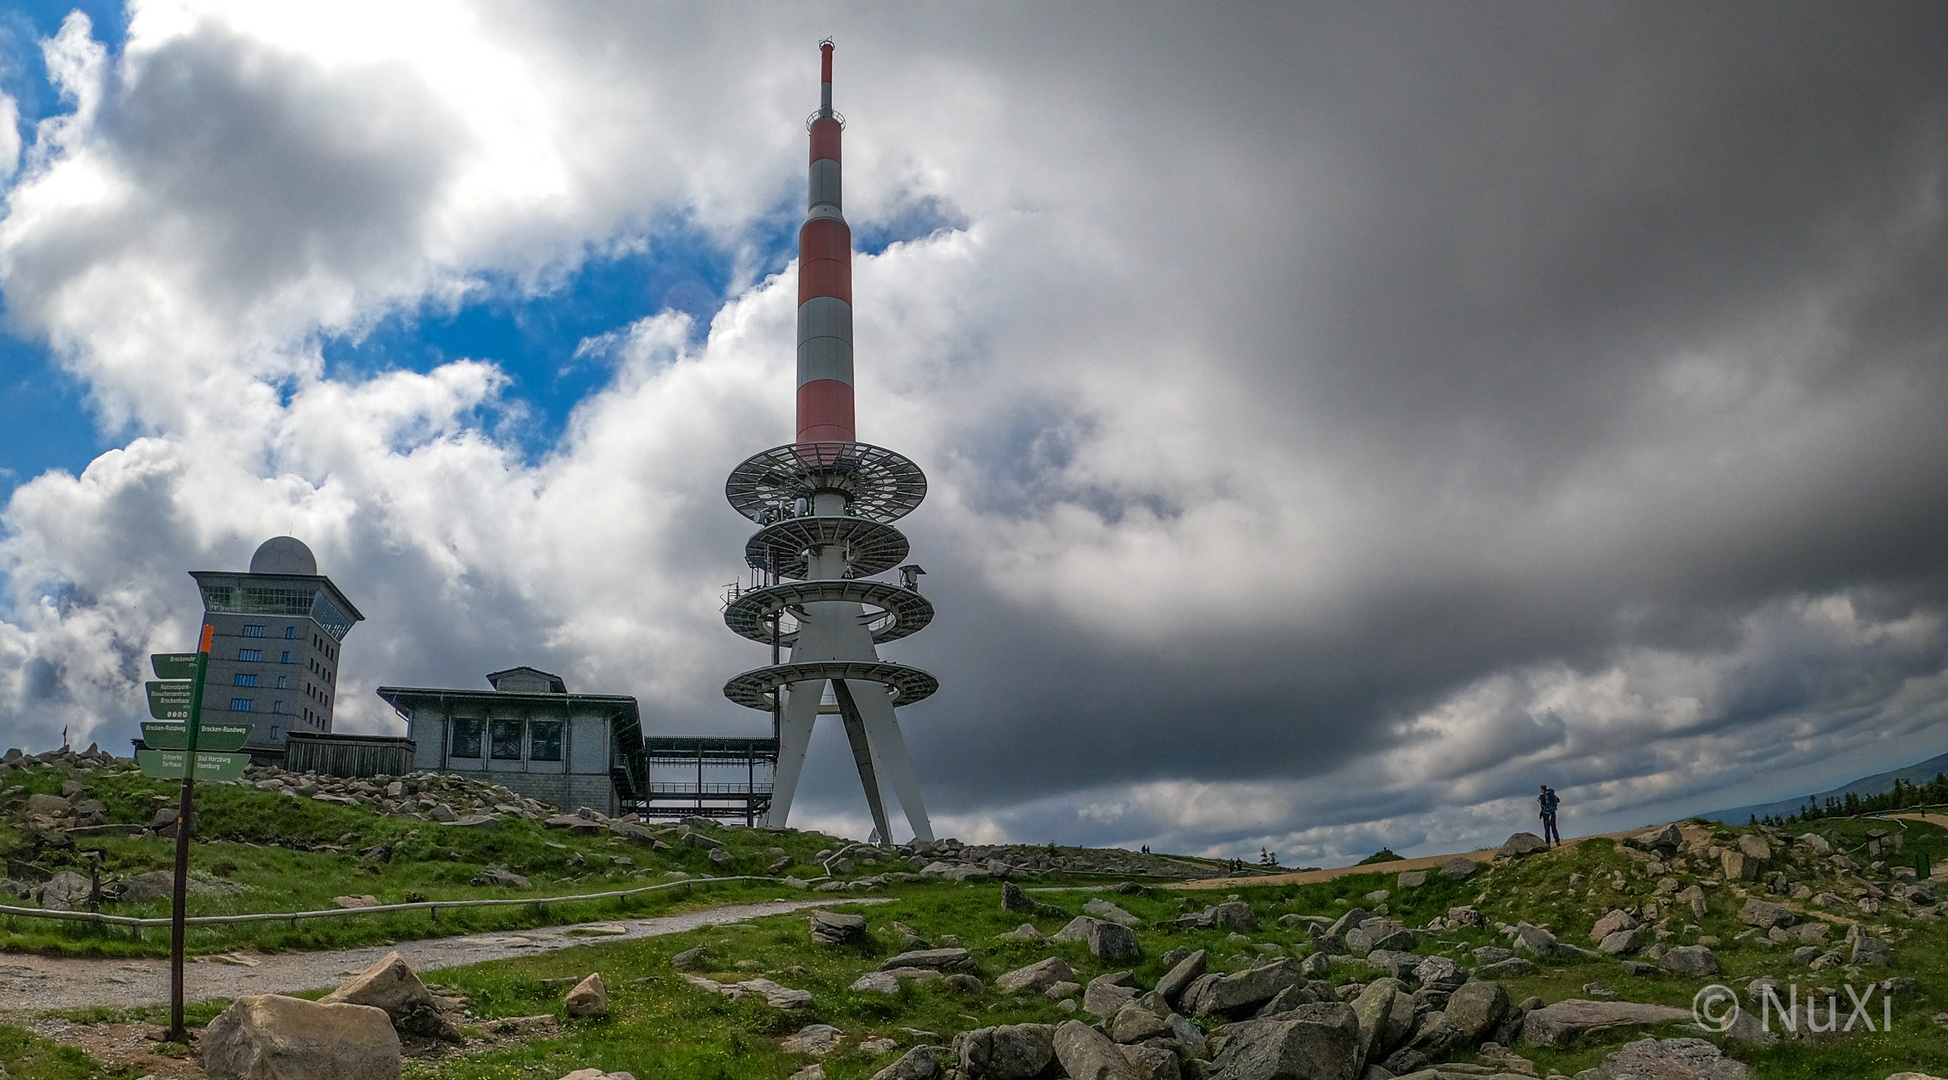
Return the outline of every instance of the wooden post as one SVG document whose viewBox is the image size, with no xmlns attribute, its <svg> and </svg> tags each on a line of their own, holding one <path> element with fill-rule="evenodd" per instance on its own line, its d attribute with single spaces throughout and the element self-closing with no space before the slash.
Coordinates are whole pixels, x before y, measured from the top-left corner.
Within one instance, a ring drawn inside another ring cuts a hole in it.
<svg viewBox="0 0 1948 1080">
<path fill-rule="evenodd" d="M 186 939 L 187 868 L 193 815 L 193 798 L 200 713 L 214 630 L 213 625 L 206 624 L 203 628 L 192 686 L 186 738 L 185 772 L 181 787 L 177 828 L 173 891 L 171 950 L 171 1009 L 167 1040 L 188 1043 L 188 1035 L 184 1020 L 185 994 L 184 974 Z"/>
</svg>

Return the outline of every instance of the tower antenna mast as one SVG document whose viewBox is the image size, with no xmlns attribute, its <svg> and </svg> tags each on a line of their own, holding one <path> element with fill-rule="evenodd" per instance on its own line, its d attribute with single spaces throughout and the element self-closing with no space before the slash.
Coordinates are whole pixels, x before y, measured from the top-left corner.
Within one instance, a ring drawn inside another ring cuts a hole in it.
<svg viewBox="0 0 1948 1080">
<path fill-rule="evenodd" d="M 933 619 L 933 605 L 918 592 L 918 566 L 903 566 L 910 543 L 892 523 L 921 505 L 927 482 L 918 465 L 894 451 L 857 441 L 853 376 L 851 235 L 843 213 L 841 171 L 842 116 L 832 108 L 833 40 L 821 41 L 820 107 L 806 120 L 810 141 L 808 209 L 800 234 L 795 441 L 757 454 L 734 469 L 725 486 L 731 506 L 761 526 L 746 544 L 746 563 L 766 572 L 767 585 L 737 593 L 723 612 L 732 631 L 773 648 L 772 663 L 734 676 L 723 690 L 731 701 L 772 714 L 779 746 L 768 825 L 786 824 L 816 717 L 836 713 L 843 723 L 880 843 L 891 843 L 886 796 L 896 798 L 916 839 L 934 839 L 895 709 L 925 699 L 939 688 L 934 676 L 916 667 L 880 659 L 876 647 L 919 631 Z M 899 582 L 875 580 L 875 576 L 897 569 Z M 789 648 L 790 658 L 780 663 L 777 649 Z"/>
</svg>

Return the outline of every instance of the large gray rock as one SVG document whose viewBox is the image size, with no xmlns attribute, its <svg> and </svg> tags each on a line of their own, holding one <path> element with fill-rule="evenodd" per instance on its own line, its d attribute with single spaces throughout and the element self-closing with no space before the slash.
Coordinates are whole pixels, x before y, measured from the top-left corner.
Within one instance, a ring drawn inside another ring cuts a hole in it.
<svg viewBox="0 0 1948 1080">
<path fill-rule="evenodd" d="M 66 816 L 71 810 L 70 800 L 57 795 L 36 793 L 28 796 L 24 810 L 27 815 L 54 818 Z M 170 820 L 175 821 L 173 810 Z"/>
<path fill-rule="evenodd" d="M 1492 981 L 1468 982 L 1452 992 L 1444 1012 L 1451 1024 L 1462 1033 L 1464 1039 L 1471 1045 L 1478 1044 L 1489 1036 L 1507 1015 L 1511 1004 L 1507 991 L 1502 984 Z"/>
<path fill-rule="evenodd" d="M 995 987 L 1003 993 L 1012 993 L 1023 990 L 1041 993 L 1057 983 L 1076 981 L 1075 972 L 1061 957 L 1051 957 L 1006 973 L 996 978 Z"/>
<path fill-rule="evenodd" d="M 1098 1017 L 1109 1018 L 1115 1016 L 1122 1008 L 1136 998 L 1138 991 L 1127 984 L 1131 972 L 1123 971 L 1100 976 L 1091 980 L 1084 989 L 1081 1008 Z"/>
<path fill-rule="evenodd" d="M 1118 1044 L 1133 1044 L 1152 1038 L 1172 1036 L 1173 1028 L 1167 1017 L 1137 1001 L 1132 1001 L 1118 1011 L 1107 1029 L 1110 1036 Z"/>
<path fill-rule="evenodd" d="M 470 883 L 476 886 L 504 886 L 512 888 L 529 888 L 531 883 L 529 879 L 504 867 L 496 866 L 489 866 L 477 873 Z"/>
<path fill-rule="evenodd" d="M 814 942 L 824 945 L 841 945 L 863 937 L 868 929 L 865 917 L 859 914 L 834 912 L 820 909 L 812 911 L 808 918 L 810 936 Z"/>
<path fill-rule="evenodd" d="M 959 1061 L 961 1071 L 971 1080 L 1029 1080 L 1041 1074 L 1054 1061 L 1053 1026 L 1038 1024 L 1017 1024 L 962 1031 L 953 1038 L 953 1050 Z"/>
<path fill-rule="evenodd" d="M 1182 996 L 1182 1010 L 1195 1017 L 1234 1015 L 1264 1004 L 1288 987 L 1304 983 L 1304 978 L 1295 960 L 1282 958 L 1269 964 L 1226 975 L 1207 975 L 1194 981 Z"/>
<path fill-rule="evenodd" d="M 1770 930 L 1775 927 L 1790 927 L 1797 922 L 1797 914 L 1783 906 L 1755 898 L 1749 898 L 1739 912 L 1739 921 L 1762 930 Z"/>
<path fill-rule="evenodd" d="M 54 874 L 39 890 L 40 901 L 43 906 L 56 910 L 68 910 L 84 903 L 92 893 L 92 885 L 90 879 L 71 871 L 64 870 Z"/>
<path fill-rule="evenodd" d="M 1358 1045 L 1362 1061 L 1380 1062 L 1412 1032 L 1415 1016 L 1415 1005 L 1412 995 L 1400 981 L 1390 978 L 1380 978 L 1368 984 L 1351 1005 L 1356 1020 Z"/>
<path fill-rule="evenodd" d="M 1725 1057 L 1716 1046 L 1701 1039 L 1689 1038 L 1661 1040 L 1650 1038 L 1631 1043 L 1609 1055 L 1594 1069 L 1578 1074 L 1578 1080 L 1747 1080 L 1751 1075 L 1750 1067 Z"/>
<path fill-rule="evenodd" d="M 1693 1018 L 1690 1010 L 1646 1003 L 1568 999 L 1528 1012 L 1522 1022 L 1522 1039 L 1528 1045 L 1546 1047 L 1561 1045 L 1586 1034 L 1625 1027 L 1649 1025 Z"/>
<path fill-rule="evenodd" d="M 1206 950 L 1199 949 L 1186 956 L 1170 969 L 1156 984 L 1155 991 L 1165 1002 L 1175 1005 L 1189 986 L 1197 979 L 1206 973 L 1208 960 Z"/>
<path fill-rule="evenodd" d="M 1683 844 L 1683 836 L 1676 824 L 1668 824 L 1659 828 L 1640 833 L 1630 838 L 1627 842 L 1634 846 L 1649 850 L 1662 850 L 1675 853 Z"/>
<path fill-rule="evenodd" d="M 847 988 L 856 992 L 869 992 L 895 995 L 899 994 L 901 981 L 899 975 L 893 972 L 876 971 L 864 973 Z"/>
<path fill-rule="evenodd" d="M 1716 956 L 1708 947 L 1700 945 L 1674 947 L 1666 952 L 1659 962 L 1664 969 L 1678 975 L 1695 978 L 1713 977 L 1721 973 L 1721 966 Z"/>
<path fill-rule="evenodd" d="M 1368 920 L 1347 932 L 1344 938 L 1348 953 L 1364 957 L 1375 950 L 1409 951 L 1417 945 L 1418 937 L 1414 931 L 1408 929 L 1399 920 L 1382 918 Z"/>
<path fill-rule="evenodd" d="M 599 973 L 591 973 L 573 987 L 564 998 L 564 1009 L 569 1016 L 588 1018 L 607 1016 L 609 1002 L 605 983 Z"/>
<path fill-rule="evenodd" d="M 1133 931 L 1128 927 L 1087 916 L 1077 916 L 1053 936 L 1058 940 L 1081 940 L 1086 942 L 1091 953 L 1106 963 L 1119 963 L 1132 962 L 1141 958 L 1141 950 Z"/>
<path fill-rule="evenodd" d="M 1419 958 L 1413 969 L 1414 977 L 1421 983 L 1423 988 L 1438 991 L 1452 991 L 1468 981 L 1469 976 L 1459 963 L 1449 957 L 1437 955 Z"/>
<path fill-rule="evenodd" d="M 1094 898 L 1085 903 L 1083 909 L 1085 914 L 1133 928 L 1142 922 L 1138 917 L 1117 905 L 1099 898 Z"/>
<path fill-rule="evenodd" d="M 1384 1062 L 1384 1067 L 1397 1074 L 1404 1074 L 1425 1068 L 1435 1062 L 1444 1061 L 1452 1050 L 1464 1042 L 1462 1034 L 1441 1012 L 1428 1013 L 1411 1034 L 1405 1044 L 1389 1055 Z"/>
<path fill-rule="evenodd" d="M 1892 966 L 1893 960 L 1891 949 L 1885 941 L 1855 926 L 1849 930 L 1848 937 L 1852 944 L 1850 959 L 1853 964 L 1860 966 L 1885 967 Z"/>
<path fill-rule="evenodd" d="M 1079 1021 L 1070 1020 L 1055 1028 L 1052 1041 L 1056 1056 L 1070 1080 L 1144 1080 L 1143 1076 L 1121 1049 L 1104 1034 Z"/>
<path fill-rule="evenodd" d="M 1184 1073 L 1178 1054 L 1160 1045 L 1143 1044 L 1123 1045 L 1116 1047 L 1134 1069 L 1139 1080 L 1183 1080 Z"/>
<path fill-rule="evenodd" d="M 278 995 L 250 995 L 238 998 L 207 1027 L 198 1043 L 198 1054 L 209 1080 L 398 1080 L 401 1066 L 401 1043 L 384 1009 L 347 1003 L 326 1004 Z"/>
<path fill-rule="evenodd" d="M 1465 856 L 1456 856 L 1441 863 L 1438 868 L 1440 873 L 1449 878 L 1459 880 L 1465 880 L 1473 876 L 1479 865 Z"/>
<path fill-rule="evenodd" d="M 702 976 L 684 974 L 683 979 L 693 986 L 711 991 L 733 999 L 751 996 L 759 997 L 768 1006 L 781 1009 L 793 1009 L 811 1006 L 813 998 L 809 991 L 785 987 L 766 978 L 754 978 L 736 982 L 721 983 Z"/>
<path fill-rule="evenodd" d="M 1556 955 L 1560 948 L 1558 940 L 1552 932 L 1525 922 L 1517 923 L 1515 941 L 1517 950 L 1539 957 L 1547 957 Z"/>
<path fill-rule="evenodd" d="M 1208 910 L 1214 928 L 1223 930 L 1247 933 L 1256 933 L 1260 928 L 1260 924 L 1249 904 L 1242 901 L 1228 901 L 1214 906 Z"/>
<path fill-rule="evenodd" d="M 1706 897 L 1701 885 L 1694 883 L 1677 892 L 1674 896 L 1675 900 L 1687 905 L 1696 919 L 1704 919 L 1708 906 Z"/>
<path fill-rule="evenodd" d="M 1360 907 L 1353 907 L 1339 917 L 1326 931 L 1326 936 L 1342 939 L 1348 931 L 1374 917 L 1372 912 Z"/>
<path fill-rule="evenodd" d="M 1619 956 L 1629 955 L 1641 949 L 1645 942 L 1645 930 L 1642 926 L 1624 930 L 1618 930 L 1603 937 L 1598 945 L 1598 951 L 1606 955 Z"/>
<path fill-rule="evenodd" d="M 1530 960 L 1520 957 L 1512 957 L 1482 965 L 1476 969 L 1476 977 L 1483 979 L 1494 980 L 1516 978 L 1534 974 L 1537 968 Z"/>
<path fill-rule="evenodd" d="M 1532 833 L 1520 832 L 1513 835 L 1500 846 L 1497 853 L 1500 857 L 1511 858 L 1521 857 L 1546 850 L 1549 845 L 1540 837 Z"/>
<path fill-rule="evenodd" d="M 1351 1006 L 1335 1002 L 1303 1006 L 1275 1019 L 1240 1022 L 1228 1027 L 1223 1046 L 1213 1064 L 1213 1074 L 1228 1080 L 1357 1080 L 1360 1063 L 1357 1022 Z"/>
<path fill-rule="evenodd" d="M 887 971 L 899 968 L 922 968 L 941 971 L 971 971 L 976 966 L 967 948 L 946 948 L 913 950 L 901 953 L 887 959 L 880 966 L 880 970 Z"/>
<path fill-rule="evenodd" d="M 1618 909 L 1613 909 L 1595 922 L 1588 939 L 1594 942 L 1599 942 L 1613 933 L 1630 930 L 1639 926 L 1639 920 L 1629 912 Z"/>
<path fill-rule="evenodd" d="M 845 1040 L 843 1030 L 829 1024 L 815 1023 L 805 1026 L 780 1041 L 780 1049 L 790 1053 L 799 1053 L 815 1056 L 823 1056 L 839 1049 Z"/>
<path fill-rule="evenodd" d="M 384 1009 L 398 1031 L 459 1043 L 462 1037 L 445 1015 L 442 1002 L 428 989 L 397 951 L 392 951 L 319 1000 L 326 1004 L 349 1003 Z"/>
<path fill-rule="evenodd" d="M 898 1059 L 873 1075 L 872 1080 L 933 1080 L 943 1074 L 939 1060 L 946 1047 L 926 1045 L 913 1047 Z"/>
</svg>

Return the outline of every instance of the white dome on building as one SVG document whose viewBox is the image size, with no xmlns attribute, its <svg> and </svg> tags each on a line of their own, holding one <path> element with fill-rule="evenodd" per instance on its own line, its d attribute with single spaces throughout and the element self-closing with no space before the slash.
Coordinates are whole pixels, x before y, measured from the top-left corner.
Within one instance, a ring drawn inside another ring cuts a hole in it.
<svg viewBox="0 0 1948 1080">
<path fill-rule="evenodd" d="M 249 566 L 249 573 L 298 575 L 313 576 L 318 574 L 316 558 L 304 543 L 291 536 L 279 536 L 266 541 L 254 553 Z"/>
</svg>

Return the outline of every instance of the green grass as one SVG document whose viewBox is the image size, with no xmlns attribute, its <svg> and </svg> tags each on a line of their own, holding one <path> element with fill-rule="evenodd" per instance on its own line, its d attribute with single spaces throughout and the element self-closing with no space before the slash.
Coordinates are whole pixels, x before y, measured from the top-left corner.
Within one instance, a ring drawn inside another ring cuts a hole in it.
<svg viewBox="0 0 1948 1080">
<path fill-rule="evenodd" d="M 730 864 L 713 864 L 705 851 L 677 845 L 663 852 L 606 834 L 588 837 L 510 817 L 491 830 L 459 828 L 231 785 L 198 786 L 198 841 L 192 845 L 191 873 L 202 882 L 233 885 L 222 895 L 192 892 L 188 906 L 191 916 L 330 909 L 339 894 L 371 894 L 384 904 L 423 900 L 542 897 L 622 889 L 665 882 L 672 870 L 698 876 L 761 875 L 781 849 L 798 861 L 788 873 L 802 877 L 823 873 L 810 858 L 842 841 L 821 834 L 712 829 L 734 857 Z M 337 948 L 399 940 L 660 912 L 701 903 L 692 890 L 680 889 L 639 898 L 549 905 L 370 915 L 191 929 L 191 952 Z M 168 945 L 167 929 L 135 930 L 23 917 L 0 917 L 0 950 L 99 956 L 165 955 Z M 33 849 L 19 830 L 0 830 L 0 856 L 28 861 L 49 871 L 90 872 L 91 856 L 99 858 L 103 881 L 174 867 L 173 839 L 83 836 L 73 850 Z M 158 797 L 172 798 L 177 786 L 126 772 L 93 771 L 78 778 L 109 806 L 111 822 L 148 822 Z M 491 864 L 507 867 L 531 879 L 528 889 L 471 886 L 472 877 Z M 24 783 L 30 792 L 54 792 L 69 774 L 64 768 L 7 774 L 1 783 Z M 709 903 L 781 895 L 778 885 L 711 885 Z M 171 904 L 163 898 L 104 906 L 109 913 L 166 918 Z M 389 860 L 364 859 L 359 851 L 383 844 L 393 848 Z M 904 868 L 886 860 L 858 872 Z M 306 850 L 321 846 L 342 847 L 342 852 Z M 632 860 L 634 866 L 616 866 L 617 856 Z"/>
<path fill-rule="evenodd" d="M 478 1021 L 558 1012 L 568 982 L 600 970 L 611 989 L 612 1014 L 599 1022 L 566 1020 L 560 1036 L 407 1067 L 416 1080 L 553 1077 L 590 1065 L 651 1078 L 786 1077 L 811 1059 L 779 1051 L 778 1039 L 809 1022 L 832 1022 L 848 1034 L 847 1049 L 823 1060 L 830 1080 L 869 1076 L 900 1051 L 869 1057 L 856 1049 L 862 1039 L 885 1035 L 901 1046 L 950 1042 L 955 1032 L 990 1024 L 1067 1019 L 1048 999 L 918 984 L 894 996 L 853 993 L 846 987 L 898 948 L 889 924 L 899 920 L 939 945 L 951 934 L 974 952 L 985 980 L 1050 955 L 1065 956 L 1085 981 L 1105 969 L 1078 943 L 1000 941 L 997 936 L 1028 920 L 1050 934 L 1065 920 L 1002 911 L 998 885 L 913 884 L 889 885 L 890 903 L 861 908 L 873 929 L 868 941 L 845 950 L 813 946 L 802 914 L 639 941 L 609 942 L 433 973 L 427 980 L 465 994 Z M 198 874 L 238 885 L 236 896 L 195 896 L 193 914 L 329 907 L 334 894 L 371 893 L 383 901 L 525 895 L 467 884 L 484 865 L 503 864 L 533 879 L 528 895 L 588 892 L 661 881 L 671 869 L 699 875 L 761 872 L 784 848 L 810 876 L 812 852 L 839 842 L 821 835 L 716 829 L 736 858 L 721 869 L 700 851 L 678 847 L 663 853 L 607 836 L 580 837 L 511 819 L 492 832 L 464 830 L 231 786 L 207 786 L 201 792 L 202 836 L 193 857 Z M 1264 927 L 1244 941 L 1220 931 L 1172 932 L 1145 925 L 1137 982 L 1153 986 L 1168 948 L 1206 948 L 1220 972 L 1310 950 L 1307 927 L 1278 924 L 1286 913 L 1335 916 L 1358 904 L 1420 926 L 1460 904 L 1479 907 L 1492 926 L 1427 934 L 1418 951 L 1469 961 L 1472 948 L 1504 943 L 1491 924 L 1526 919 L 1584 946 L 1592 923 L 1611 907 L 1641 904 L 1655 877 L 1610 840 L 1594 839 L 1490 868 L 1463 882 L 1432 873 L 1421 887 L 1403 890 L 1387 868 L 1307 885 L 1254 886 L 1243 878 L 1230 890 L 1252 902 Z M 1903 1069 L 1937 1070 L 1948 1057 L 1948 1030 L 1932 1022 L 1948 1005 L 1948 927 L 1887 916 L 1866 921 L 1889 928 L 1899 967 L 1918 987 L 1895 1002 L 1895 1030 L 1813 1045 L 1727 1049 L 1763 1077 L 1878 1080 Z M 686 888 L 636 899 L 464 911 L 370 916 L 194 931 L 191 950 L 330 948 L 420 937 L 639 915 L 773 896 L 809 897 L 774 883 Z M 1807 986 L 1841 983 L 1842 973 L 1811 974 L 1791 960 L 1791 949 L 1737 938 L 1739 898 L 1719 885 L 1695 930 L 1680 930 L 1669 945 L 1713 935 L 1725 973 L 1716 980 L 1739 990 L 1760 974 Z M 1602 983 L 1626 999 L 1687 1006 L 1700 982 L 1667 975 L 1627 977 L 1613 960 L 1564 957 L 1507 984 L 1513 997 L 1585 997 L 1587 983 Z M 161 954 L 167 935 L 0 919 L 0 948 L 106 955 Z M 669 965 L 671 955 L 706 943 L 719 975 L 762 974 L 814 994 L 814 1008 L 789 1014 L 690 987 Z M 1224 891 L 1148 889 L 1136 894 L 1051 892 L 1037 897 L 1076 913 L 1092 894 L 1112 900 L 1153 924 L 1224 899 Z M 0 1059 L 11 1077 L 107 1076 L 84 1057 L 18 1033 L 0 1031 Z M 84 778 L 118 821 L 146 821 L 156 800 L 174 789 L 130 774 L 96 772 Z M 174 852 L 169 841 L 116 838 L 84 841 L 113 876 L 166 868 Z M 1639 1029 L 1556 1050 L 1519 1049 L 1543 1067 L 1572 1075 L 1643 1032 Z M 1858 847 L 1868 828 L 1904 828 L 1892 821 L 1827 820 L 1808 826 L 1845 850 Z M 1948 861 L 1948 829 L 1905 822 L 1906 851 Z M 52 869 L 86 867 L 81 852 L 26 852 L 18 838 L 0 836 L 0 847 Z M 160 1019 L 160 1009 L 88 1012 L 74 1019 Z M 64 776 L 56 769 L 26 775 L 31 790 L 52 791 Z M 1360 963 L 1335 968 L 1334 981 L 1366 981 L 1376 973 Z M 365 861 L 358 850 L 381 842 L 394 846 L 390 862 Z M 225 1003 L 204 1001 L 191 1008 L 192 1023 L 206 1023 Z M 133 914 L 165 915 L 165 900 L 120 907 Z M 1790 850 L 1779 855 L 1805 873 L 1818 869 L 1812 858 Z M 1697 1035 L 1689 1025 L 1673 1023 L 1655 1035 Z M 1720 827 L 1720 842 L 1730 847 L 1738 830 Z M 1689 873 L 1705 868 L 1701 857 L 1686 856 Z M 298 849 L 319 845 L 345 846 L 339 853 Z M 632 858 L 635 867 L 613 866 L 614 854 Z M 889 860 L 860 872 L 900 868 Z"/>
<path fill-rule="evenodd" d="M 989 1024 L 1028 1022 L 1057 1023 L 1069 1017 L 1043 996 L 963 992 L 939 984 L 909 985 L 896 996 L 852 992 L 846 987 L 899 948 L 889 924 L 900 921 L 937 946 L 951 934 L 975 954 L 984 980 L 1051 955 L 1065 956 L 1084 981 L 1107 970 L 1079 942 L 1009 942 L 995 939 L 1026 921 L 1051 934 L 1066 920 L 1002 911 L 997 886 L 911 886 L 888 904 L 857 908 L 869 919 L 869 939 L 855 947 L 827 948 L 810 944 L 803 914 L 770 918 L 742 927 L 714 927 L 665 938 L 599 944 L 559 953 L 442 971 L 430 978 L 466 994 L 482 1017 L 559 1013 L 564 982 L 599 970 L 610 989 L 612 1014 L 601 1022 L 571 1022 L 563 1037 L 432 1066 L 421 1064 L 410 1075 L 454 1080 L 563 1074 L 580 1066 L 632 1071 L 640 1080 L 655 1078 L 783 1078 L 812 1059 L 779 1051 L 776 1040 L 811 1022 L 830 1023 L 848 1032 L 847 1049 L 822 1059 L 832 1080 L 869 1076 L 906 1048 L 923 1043 L 948 1044 L 955 1032 Z M 671 956 L 700 944 L 712 950 L 711 972 L 726 975 L 760 974 L 814 993 L 814 1008 L 784 1014 L 750 1001 L 733 1002 L 689 985 L 670 967 Z M 1158 954 L 1173 943 L 1216 944 L 1224 935 L 1208 933 L 1158 938 L 1137 971 L 1140 982 L 1151 983 L 1165 971 Z M 1178 911 L 1174 897 L 1153 894 L 1113 898 L 1140 917 L 1162 918 Z M 858 1042 L 877 1035 L 895 1039 L 902 1049 L 872 1058 L 857 1052 Z M 1077 912 L 1088 894 L 1057 894 L 1043 897 Z"/>
<path fill-rule="evenodd" d="M 77 1049 L 63 1046 L 12 1026 L 0 1025 L 0 1075 L 10 1080 L 98 1080 L 109 1077 L 134 1076 L 132 1072 L 106 1070 L 87 1054 Z"/>
</svg>

